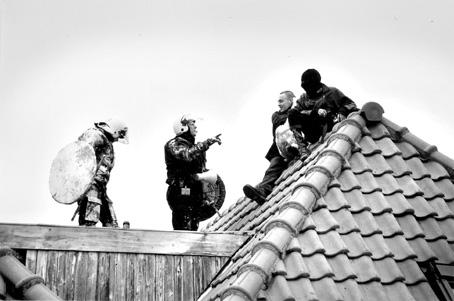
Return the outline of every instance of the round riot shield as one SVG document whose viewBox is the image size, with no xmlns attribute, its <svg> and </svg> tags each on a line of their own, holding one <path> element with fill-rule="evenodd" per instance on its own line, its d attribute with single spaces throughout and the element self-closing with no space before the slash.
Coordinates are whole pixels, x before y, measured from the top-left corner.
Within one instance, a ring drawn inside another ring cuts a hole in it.
<svg viewBox="0 0 454 301">
<path fill-rule="evenodd" d="M 60 150 L 51 165 L 49 180 L 49 189 L 53 199 L 60 203 L 67 204 L 71 204 L 75 202 L 87 192 L 93 180 L 97 166 L 95 153 L 93 147 L 85 142 L 81 141 L 76 141 L 66 146 Z"/>
<path fill-rule="evenodd" d="M 203 204 L 197 211 L 198 220 L 203 221 L 211 217 L 218 212 L 224 203 L 226 192 L 224 183 L 218 175 L 216 182 L 212 184 L 208 182 L 202 181 L 203 189 L 203 198 L 202 202 Z"/>
<path fill-rule="evenodd" d="M 279 152 L 281 156 L 288 160 L 289 160 L 293 159 L 294 155 L 293 155 L 287 151 L 288 147 L 290 146 L 294 146 L 298 145 L 292 131 L 290 129 L 288 123 L 286 123 L 276 128 L 275 133 L 275 141 Z"/>
</svg>

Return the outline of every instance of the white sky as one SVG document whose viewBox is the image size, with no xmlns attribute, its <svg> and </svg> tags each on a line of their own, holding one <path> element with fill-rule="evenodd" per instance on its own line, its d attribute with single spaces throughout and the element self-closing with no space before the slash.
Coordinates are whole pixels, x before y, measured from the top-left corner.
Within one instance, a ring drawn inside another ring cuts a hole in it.
<svg viewBox="0 0 454 301">
<path fill-rule="evenodd" d="M 172 122 L 183 113 L 191 113 L 204 118 L 199 124 L 199 140 L 222 132 L 223 144 L 213 146 L 208 153 L 208 167 L 219 172 L 227 186 L 226 209 L 241 196 L 244 183 L 257 184 L 269 163 L 263 158 L 271 143 L 271 113 L 277 109 L 277 98 L 280 91 L 290 89 L 297 95 L 301 94 L 300 75 L 306 68 L 317 68 L 321 73 L 323 82 L 340 89 L 360 106 L 369 101 L 379 102 L 385 108 L 385 116 L 431 144 L 450 157 L 454 157 L 454 124 L 451 88 L 454 84 L 454 6 L 452 1 L 393 0 L 375 1 L 310 1 L 154 0 L 0 0 L 0 120 L 3 128 L 0 149 L 0 222 L 77 225 L 69 220 L 77 206 L 55 203 L 48 192 L 48 179 L 51 162 L 61 148 L 74 140 L 95 122 L 112 116 L 126 120 L 130 129 L 130 145 L 115 144 L 116 162 L 108 188 L 120 225 L 127 219 L 133 228 L 171 230 L 171 214 L 165 198 L 166 189 L 163 144 L 173 136 Z"/>
</svg>

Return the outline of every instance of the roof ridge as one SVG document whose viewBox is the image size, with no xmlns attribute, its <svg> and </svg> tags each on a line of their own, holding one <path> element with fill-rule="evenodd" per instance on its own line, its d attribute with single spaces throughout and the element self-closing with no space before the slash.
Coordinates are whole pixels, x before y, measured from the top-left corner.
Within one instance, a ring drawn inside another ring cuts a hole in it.
<svg viewBox="0 0 454 301">
<path fill-rule="evenodd" d="M 408 128 L 400 126 L 386 118 L 382 116 L 382 124 L 386 126 L 389 129 L 400 139 L 411 144 L 414 147 L 421 153 L 423 157 L 428 157 L 441 164 L 446 168 L 449 173 L 451 177 L 454 177 L 454 160 L 439 151 L 435 145 L 432 145 L 410 132 Z"/>
<path fill-rule="evenodd" d="M 306 170 L 292 190 L 290 198 L 282 204 L 278 214 L 264 226 L 265 237 L 253 246 L 251 259 L 244 265 L 230 285 L 222 291 L 221 296 L 222 300 L 254 300 L 262 287 L 268 285 L 267 281 L 270 277 L 276 262 L 283 257 L 286 249 L 294 237 L 301 229 L 305 221 L 309 216 L 313 209 L 317 200 L 325 194 L 331 181 L 339 175 L 345 162 L 345 157 L 351 156 L 352 150 L 356 147 L 356 143 L 362 136 L 367 119 L 377 123 L 377 113 L 370 118 L 370 110 L 382 110 L 380 105 L 373 103 L 368 103 L 363 107 L 361 114 L 356 112 L 351 114 L 348 118 L 335 127 L 335 132 L 328 139 L 325 148 L 332 151 L 321 152 L 325 155 L 319 154 L 315 159 L 315 164 Z M 381 119 L 381 112 L 379 115 L 379 119 Z"/>
</svg>

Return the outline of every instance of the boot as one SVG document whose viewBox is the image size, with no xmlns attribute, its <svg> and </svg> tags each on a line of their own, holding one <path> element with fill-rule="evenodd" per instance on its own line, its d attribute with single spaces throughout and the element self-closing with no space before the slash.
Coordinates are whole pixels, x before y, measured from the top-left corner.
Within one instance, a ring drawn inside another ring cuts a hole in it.
<svg viewBox="0 0 454 301">
<path fill-rule="evenodd" d="M 303 161 L 310 155 L 310 151 L 307 146 L 307 142 L 306 142 L 304 137 L 300 131 L 296 129 L 291 129 L 297 143 L 298 151 L 298 152 L 300 156 L 300 160 Z"/>
<path fill-rule="evenodd" d="M 256 188 L 248 184 L 243 187 L 243 191 L 246 197 L 247 197 L 256 202 L 260 205 L 264 204 L 266 201 L 266 196 L 263 192 Z"/>
</svg>

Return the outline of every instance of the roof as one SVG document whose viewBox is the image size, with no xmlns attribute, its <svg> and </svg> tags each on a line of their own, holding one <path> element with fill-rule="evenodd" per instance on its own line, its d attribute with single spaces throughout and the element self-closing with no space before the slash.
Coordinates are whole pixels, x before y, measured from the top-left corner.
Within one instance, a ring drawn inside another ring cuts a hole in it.
<svg viewBox="0 0 454 301">
<path fill-rule="evenodd" d="M 290 166 L 281 176 L 267 202 L 261 206 L 247 198 L 240 199 L 206 227 L 206 231 L 254 231 L 254 237 L 232 257 L 230 262 L 213 281 L 200 300 L 437 300 L 418 264 L 432 260 L 444 264 L 454 264 L 454 193 L 453 176 L 454 162 L 435 148 L 403 128 L 382 117 L 383 110 L 377 103 L 367 103 L 360 113 L 352 114 L 332 131 L 304 163 L 299 161 Z"/>
</svg>

